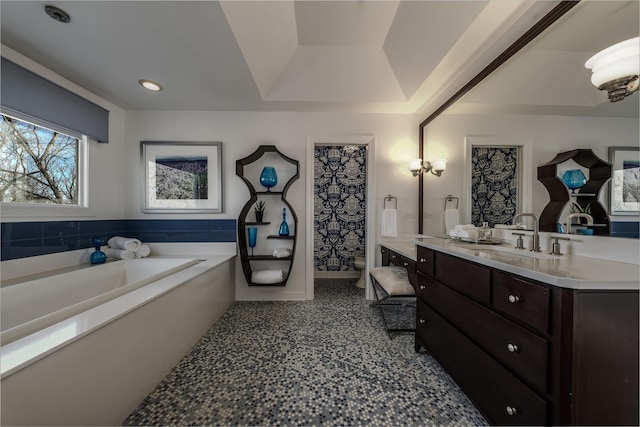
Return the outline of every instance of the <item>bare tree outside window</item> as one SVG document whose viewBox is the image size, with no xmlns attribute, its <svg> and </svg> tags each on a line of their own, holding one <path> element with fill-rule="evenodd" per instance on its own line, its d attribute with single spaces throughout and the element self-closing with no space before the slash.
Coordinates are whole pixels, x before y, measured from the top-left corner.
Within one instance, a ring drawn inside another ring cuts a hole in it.
<svg viewBox="0 0 640 427">
<path fill-rule="evenodd" d="M 56 204 L 74 205 L 78 203 L 78 160 L 79 140 L 74 137 L 30 123 L 2 114 L 0 118 L 0 202 Z"/>
</svg>

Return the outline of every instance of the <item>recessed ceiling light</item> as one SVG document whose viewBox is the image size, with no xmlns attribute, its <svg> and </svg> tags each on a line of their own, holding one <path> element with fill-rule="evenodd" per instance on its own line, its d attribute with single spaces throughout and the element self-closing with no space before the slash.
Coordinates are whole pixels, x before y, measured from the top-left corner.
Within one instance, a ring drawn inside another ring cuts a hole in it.
<svg viewBox="0 0 640 427">
<path fill-rule="evenodd" d="M 159 84 L 150 80 L 141 79 L 143 80 L 139 80 L 139 84 L 145 88 L 152 91 L 162 91 L 163 89 L 162 85 Z"/>
<path fill-rule="evenodd" d="M 45 5 L 45 10 L 46 14 L 55 20 L 59 22 L 65 23 L 69 23 L 70 21 L 70 15 L 61 9 L 55 6 L 49 5 Z"/>
</svg>

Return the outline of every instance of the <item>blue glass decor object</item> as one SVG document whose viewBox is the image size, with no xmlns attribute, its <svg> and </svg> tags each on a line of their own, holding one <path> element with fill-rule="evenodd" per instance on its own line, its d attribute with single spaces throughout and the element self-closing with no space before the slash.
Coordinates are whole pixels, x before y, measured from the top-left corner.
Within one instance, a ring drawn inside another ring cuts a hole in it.
<svg viewBox="0 0 640 427">
<path fill-rule="evenodd" d="M 562 176 L 562 180 L 568 188 L 572 190 L 572 193 L 575 193 L 575 190 L 585 185 L 587 180 L 583 172 L 579 169 L 575 169 L 571 170 L 566 170 Z"/>
<path fill-rule="evenodd" d="M 268 193 L 271 187 L 273 187 L 278 184 L 278 180 L 275 168 L 270 166 L 265 166 L 262 171 L 260 177 L 260 184 L 267 188 Z"/>
<path fill-rule="evenodd" d="M 251 256 L 255 255 L 254 254 L 254 247 L 256 246 L 257 242 L 257 233 L 258 229 L 255 227 L 249 227 L 248 229 L 249 241 L 249 245 L 251 248 Z"/>
<path fill-rule="evenodd" d="M 90 259 L 90 264 L 101 264 L 106 262 L 106 254 L 100 250 L 101 247 L 104 243 L 104 239 L 97 237 L 92 237 L 92 244 L 95 248 L 95 252 L 91 254 Z"/>
<path fill-rule="evenodd" d="M 288 225 L 286 221 L 286 208 L 283 208 L 283 219 L 281 225 L 280 223 L 279 234 L 281 236 L 288 236 L 289 234 L 289 229 Z"/>
</svg>

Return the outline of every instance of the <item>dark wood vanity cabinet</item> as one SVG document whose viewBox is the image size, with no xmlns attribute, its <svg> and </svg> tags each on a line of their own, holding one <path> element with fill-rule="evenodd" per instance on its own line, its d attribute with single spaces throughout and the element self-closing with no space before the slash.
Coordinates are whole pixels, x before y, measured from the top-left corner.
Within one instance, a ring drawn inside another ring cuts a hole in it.
<svg viewBox="0 0 640 427">
<path fill-rule="evenodd" d="M 385 246 L 381 246 L 382 262 L 382 266 L 387 266 L 392 265 L 406 268 L 408 273 L 408 277 L 409 281 L 415 289 L 417 282 L 416 261 L 409 258 Z"/>
<path fill-rule="evenodd" d="M 638 291 L 620 291 L 574 290 L 552 286 L 419 246 L 417 252 L 417 291 L 416 351 L 423 347 L 434 356 L 493 425 L 638 425 L 638 333 Z"/>
</svg>

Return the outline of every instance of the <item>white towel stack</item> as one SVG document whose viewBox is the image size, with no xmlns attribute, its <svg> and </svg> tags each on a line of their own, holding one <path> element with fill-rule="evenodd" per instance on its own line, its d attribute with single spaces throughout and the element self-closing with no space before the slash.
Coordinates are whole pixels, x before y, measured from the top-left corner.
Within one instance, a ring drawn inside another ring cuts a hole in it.
<svg viewBox="0 0 640 427">
<path fill-rule="evenodd" d="M 251 281 L 256 284 L 272 284 L 279 283 L 283 282 L 284 278 L 284 272 L 281 270 L 261 270 L 252 272 L 252 276 Z"/>
<path fill-rule="evenodd" d="M 125 260 L 124 259 L 136 259 L 136 252 L 131 250 L 123 249 L 111 248 L 111 247 L 104 250 L 105 255 L 109 258 Z"/>
<path fill-rule="evenodd" d="M 276 248 L 275 250 L 274 248 L 273 255 L 274 257 L 279 258 L 287 257 L 291 256 L 291 250 L 286 248 Z"/>
<path fill-rule="evenodd" d="M 465 224 L 463 225 L 456 225 L 453 229 L 449 231 L 448 236 L 456 238 L 461 238 L 473 240 L 478 240 L 478 233 L 475 226 L 472 224 Z"/>
<path fill-rule="evenodd" d="M 149 245 L 143 245 L 140 240 L 133 238 L 128 238 L 119 236 L 115 236 L 110 238 L 107 243 L 109 247 L 105 252 L 108 258 L 123 259 L 143 258 L 149 256 L 151 251 Z"/>
<path fill-rule="evenodd" d="M 395 209 L 385 208 L 382 213 L 381 232 L 381 237 L 397 237 L 397 214 Z"/>
<path fill-rule="evenodd" d="M 110 248 L 119 249 L 129 250 L 134 251 L 141 246 L 141 241 L 137 239 L 133 238 L 127 238 L 119 236 L 115 236 L 110 238 L 107 243 Z"/>
</svg>

